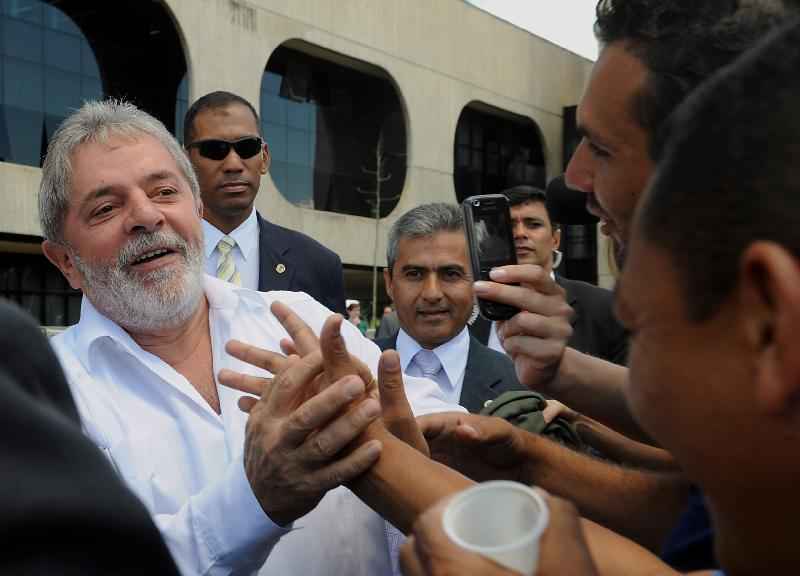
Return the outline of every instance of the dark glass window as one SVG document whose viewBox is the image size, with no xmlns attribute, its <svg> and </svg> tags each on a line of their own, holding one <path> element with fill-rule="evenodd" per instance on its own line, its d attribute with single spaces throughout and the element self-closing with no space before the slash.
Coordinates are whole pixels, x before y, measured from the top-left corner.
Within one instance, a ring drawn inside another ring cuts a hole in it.
<svg viewBox="0 0 800 576">
<path fill-rule="evenodd" d="M 327 52 L 315 47 L 293 43 L 278 47 L 271 56 L 262 79 L 260 109 L 263 134 L 270 147 L 272 161 L 270 172 L 276 187 L 292 203 L 307 208 L 373 217 L 379 201 L 381 217 L 387 215 L 398 202 L 404 184 L 406 168 L 406 135 L 404 113 L 392 80 L 380 69 Z"/>
<path fill-rule="evenodd" d="M 454 182 L 458 202 L 472 195 L 497 193 L 510 186 L 526 184 L 545 189 L 545 165 L 542 144 L 538 128 L 531 119 L 475 103 L 466 106 L 460 115 L 456 130 L 454 149 Z"/>
<path fill-rule="evenodd" d="M 171 131 L 175 128 L 176 92 L 186 70 L 182 47 L 170 16 L 160 1 L 116 0 L 112 2 L 86 2 L 82 0 L 0 0 L 0 160 L 36 166 L 40 165 L 50 137 L 66 116 L 85 101 L 109 96 L 126 98 L 163 121 Z"/>
<path fill-rule="evenodd" d="M 37 0 L 0 0 L 0 160 L 38 166 L 45 151 L 49 137 L 70 110 L 79 107 L 83 100 L 103 97 L 97 62 L 87 39 L 71 18 L 58 8 Z"/>
<path fill-rule="evenodd" d="M 71 289 L 59 270 L 52 265 L 44 256 L 36 254 L 0 253 L 0 296 L 16 302 L 38 319 L 39 323 L 46 326 L 68 326 L 78 322 L 80 314 L 81 291 Z"/>
<path fill-rule="evenodd" d="M 184 119 L 189 106 L 188 97 L 188 76 L 185 74 L 179 85 L 176 101 L 175 118 L 175 129 L 174 133 L 181 144 L 183 144 Z"/>
</svg>

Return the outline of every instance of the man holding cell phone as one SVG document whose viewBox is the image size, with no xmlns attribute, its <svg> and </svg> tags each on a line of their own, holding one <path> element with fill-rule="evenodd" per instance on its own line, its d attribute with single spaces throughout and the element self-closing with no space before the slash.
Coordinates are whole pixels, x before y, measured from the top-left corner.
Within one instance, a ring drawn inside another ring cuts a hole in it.
<svg viewBox="0 0 800 576">
<path fill-rule="evenodd" d="M 341 262 L 338 255 L 306 235 L 268 222 L 253 207 L 262 176 L 267 173 L 270 163 L 269 147 L 260 133 L 258 113 L 246 99 L 228 92 L 216 91 L 201 97 L 187 111 L 184 122 L 184 145 L 198 177 L 204 209 L 203 227 L 205 242 L 204 250 L 207 273 L 246 288 L 262 291 L 279 290 L 301 291 L 307 293 L 333 311 L 344 313 L 344 294 Z"/>
</svg>

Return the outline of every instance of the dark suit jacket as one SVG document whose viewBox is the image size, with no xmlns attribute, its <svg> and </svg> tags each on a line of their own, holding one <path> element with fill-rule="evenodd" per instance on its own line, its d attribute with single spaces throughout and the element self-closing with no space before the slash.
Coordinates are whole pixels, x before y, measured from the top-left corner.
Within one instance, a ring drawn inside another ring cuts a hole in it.
<svg viewBox="0 0 800 576">
<path fill-rule="evenodd" d="M 279 226 L 264 219 L 258 213 L 259 235 L 259 291 L 282 290 L 305 292 L 333 311 L 345 314 L 345 301 L 341 260 L 338 255 L 315 240 L 302 233 Z"/>
<path fill-rule="evenodd" d="M 567 345 L 579 351 L 622 365 L 626 364 L 628 345 L 628 334 L 613 314 L 613 292 L 585 282 L 568 279 L 556 274 L 556 282 L 565 289 L 567 303 L 575 310 L 571 321 L 573 333 Z M 483 343 L 488 343 L 491 323 L 480 316 L 471 329 L 473 336 Z"/>
<path fill-rule="evenodd" d="M 459 404 L 472 413 L 478 413 L 483 408 L 486 401 L 491 400 L 504 392 L 514 390 L 527 390 L 518 382 L 513 363 L 508 356 L 495 351 L 477 341 L 474 337 L 470 336 L 470 345 Z M 397 334 L 392 338 L 374 340 L 381 350 L 396 349 Z"/>
<path fill-rule="evenodd" d="M 121 482 L 105 458 L 81 432 L 78 413 L 59 363 L 40 330 L 31 319 L 15 306 L 0 300 L 0 464 L 0 531 L 3 539 L 3 552 L 0 556 L 0 574 L 26 575 L 73 575 L 138 574 L 179 575 L 170 554 L 145 508 Z"/>
</svg>

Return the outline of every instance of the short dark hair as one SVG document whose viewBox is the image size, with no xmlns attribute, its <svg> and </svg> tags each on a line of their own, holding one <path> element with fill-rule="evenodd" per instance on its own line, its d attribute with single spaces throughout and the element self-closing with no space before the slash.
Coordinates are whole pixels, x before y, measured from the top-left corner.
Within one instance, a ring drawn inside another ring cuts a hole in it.
<svg viewBox="0 0 800 576">
<path fill-rule="evenodd" d="M 536 202 L 546 204 L 546 192 L 539 188 L 528 185 L 519 185 L 500 191 L 508 200 L 511 207 L 517 206 L 529 202 Z"/>
<path fill-rule="evenodd" d="M 651 156 L 655 157 L 653 144 L 669 115 L 701 82 L 752 46 L 783 19 L 785 11 L 779 0 L 599 0 L 596 7 L 595 35 L 600 43 L 605 46 L 620 42 L 628 52 L 640 59 L 648 71 L 646 81 L 631 103 L 634 117 L 650 136 Z"/>
<path fill-rule="evenodd" d="M 711 318 L 736 286 L 741 255 L 752 242 L 762 240 L 778 243 L 800 258 L 800 236 L 796 227 L 800 216 L 800 138 L 800 116 L 797 112 L 800 89 L 800 19 L 797 19 L 696 91 L 681 107 L 671 121 L 671 135 L 665 146 L 652 183 L 643 200 L 638 222 L 638 232 L 649 242 L 668 251 L 679 276 L 689 319 L 699 322 Z"/>
<path fill-rule="evenodd" d="M 551 207 L 548 203 L 547 195 L 546 191 L 536 187 L 528 185 L 519 185 L 504 190 L 500 192 L 508 199 L 510 207 L 518 206 L 527 203 L 541 203 L 544 207 L 552 229 L 554 232 L 560 228 L 560 224 L 554 221 L 552 215 Z"/>
<path fill-rule="evenodd" d="M 260 133 L 260 122 L 258 114 L 253 106 L 247 100 L 242 97 L 227 91 L 216 91 L 205 95 L 195 101 L 187 111 L 184 117 L 183 134 L 183 143 L 185 147 L 192 142 L 194 137 L 194 124 L 196 116 L 201 112 L 210 109 L 215 109 L 224 108 L 234 104 L 245 106 L 251 111 L 254 117 Z"/>
</svg>

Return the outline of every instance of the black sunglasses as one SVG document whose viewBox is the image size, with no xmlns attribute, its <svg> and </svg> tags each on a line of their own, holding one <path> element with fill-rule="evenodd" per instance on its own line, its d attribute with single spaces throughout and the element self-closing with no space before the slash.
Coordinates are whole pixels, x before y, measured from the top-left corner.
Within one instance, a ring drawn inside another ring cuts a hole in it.
<svg viewBox="0 0 800 576">
<path fill-rule="evenodd" d="M 213 139 L 204 140 L 193 142 L 187 146 L 187 149 L 193 148 L 197 148 L 199 154 L 203 157 L 217 161 L 225 159 L 228 155 L 232 147 L 241 159 L 248 159 L 256 155 L 262 150 L 263 142 L 260 137 L 248 136 L 231 142 L 223 140 Z"/>
</svg>

